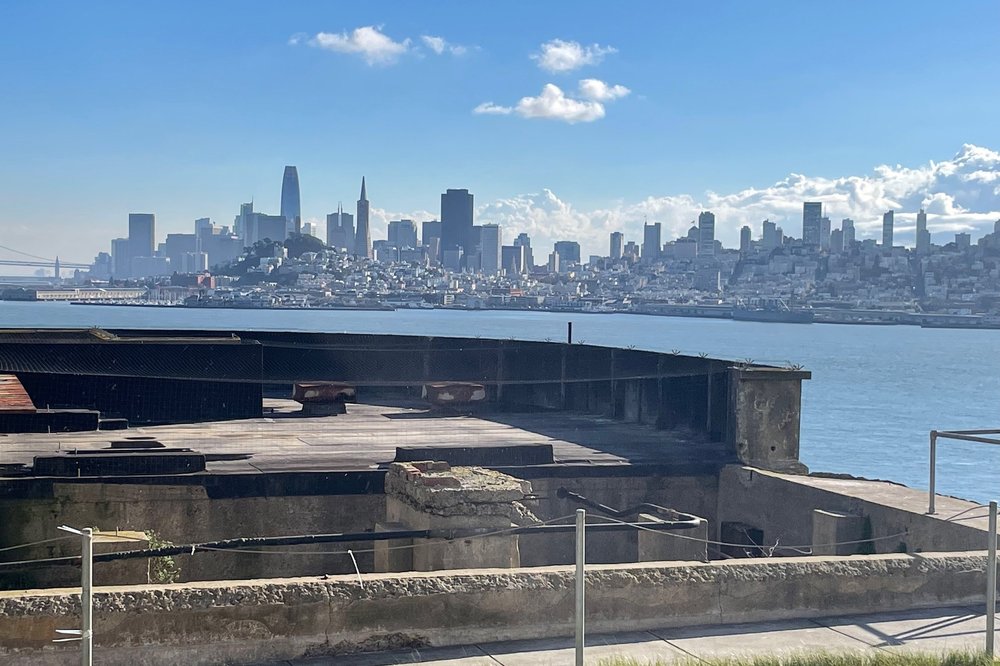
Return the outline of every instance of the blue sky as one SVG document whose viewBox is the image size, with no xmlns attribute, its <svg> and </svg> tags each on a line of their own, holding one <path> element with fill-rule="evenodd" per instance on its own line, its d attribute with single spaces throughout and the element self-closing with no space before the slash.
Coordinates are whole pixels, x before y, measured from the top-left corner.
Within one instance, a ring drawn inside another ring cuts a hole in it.
<svg viewBox="0 0 1000 666">
<path fill-rule="evenodd" d="M 642 216 L 662 214 L 668 230 L 686 225 L 689 211 L 641 203 L 687 197 L 693 208 L 713 204 L 711 195 L 770 187 L 794 172 L 818 179 L 872 175 L 877 164 L 920 166 L 954 157 L 965 144 L 1000 149 L 1000 61 L 996 45 L 1000 2 L 695 3 L 647 2 L 393 3 L 272 2 L 66 3 L 8 0 L 0 5 L 0 243 L 37 253 L 87 260 L 125 230 L 128 211 L 155 211 L 160 239 L 167 231 L 190 231 L 194 217 L 207 216 L 229 225 L 241 201 L 254 197 L 260 209 L 276 213 L 283 165 L 299 166 L 304 217 L 321 218 L 342 200 L 352 206 L 363 174 L 374 206 L 387 215 L 437 213 L 440 191 L 467 186 L 487 212 L 505 224 L 505 239 L 525 229 L 547 240 L 576 232 L 598 252 L 608 227 L 623 226 L 627 237 L 639 237 Z M 583 121 L 472 113 L 483 102 L 512 108 L 552 83 L 578 103 L 595 103 L 578 91 L 584 78 L 626 87 L 629 94 L 601 103 L 604 117 Z M 605 55 L 570 71 L 547 71 L 533 56 L 556 38 Z M 357 28 L 372 26 L 403 49 L 392 62 L 368 63 L 363 53 L 346 52 Z M 466 51 L 437 54 L 420 36 L 440 37 Z M 735 214 L 718 222 L 724 242 L 746 220 Z M 942 232 L 976 221 L 968 217 L 940 219 Z M 338 49 L 320 48 L 319 32 L 331 35 Z M 994 210 L 963 209 L 988 217 Z M 771 219 L 786 214 L 779 204 Z"/>
</svg>

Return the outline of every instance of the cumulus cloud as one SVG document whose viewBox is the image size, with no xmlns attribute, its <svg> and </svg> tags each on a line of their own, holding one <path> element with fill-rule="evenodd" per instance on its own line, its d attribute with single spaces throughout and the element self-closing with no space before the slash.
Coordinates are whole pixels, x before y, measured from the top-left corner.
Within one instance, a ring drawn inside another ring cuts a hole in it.
<svg viewBox="0 0 1000 666">
<path fill-rule="evenodd" d="M 584 79 L 579 82 L 579 94 L 583 97 L 591 100 L 600 101 L 609 101 L 627 96 L 631 92 L 629 88 L 621 85 L 616 85 L 610 86 L 606 83 L 597 79 Z"/>
<path fill-rule="evenodd" d="M 450 43 L 443 38 L 438 36 L 421 35 L 421 39 L 425 45 L 437 55 L 449 54 L 455 56 L 459 56 L 463 55 L 468 51 L 467 47 Z"/>
<path fill-rule="evenodd" d="M 541 69 L 554 73 L 569 72 L 588 65 L 594 65 L 600 63 L 606 55 L 618 52 L 614 47 L 595 44 L 584 46 L 577 42 L 554 39 L 541 45 L 539 53 L 531 55 Z"/>
<path fill-rule="evenodd" d="M 303 35 L 296 35 L 291 38 L 289 43 L 293 45 L 305 43 L 313 47 L 331 51 L 360 56 L 369 66 L 393 64 L 404 54 L 410 50 L 411 40 L 407 38 L 401 41 L 396 41 L 382 32 L 380 26 L 362 26 L 350 32 L 332 33 L 320 32 L 310 39 Z"/>
<path fill-rule="evenodd" d="M 484 102 L 473 109 L 473 113 L 480 114 L 509 115 L 513 113 L 525 118 L 558 120 L 569 123 L 590 122 L 603 118 L 606 114 L 604 102 L 611 101 L 630 94 L 630 89 L 620 85 L 609 85 L 597 79 L 586 79 L 579 82 L 580 99 L 568 96 L 562 89 L 554 84 L 546 84 L 539 95 L 523 97 L 516 106 L 504 106 L 489 102 Z"/>
<path fill-rule="evenodd" d="M 820 201 L 836 229 L 844 217 L 854 219 L 859 238 L 881 236 L 881 213 L 894 208 L 897 233 L 901 241 L 912 245 L 916 211 L 922 207 L 928 212 L 928 227 L 935 243 L 949 242 L 956 231 L 971 231 L 975 237 L 992 231 L 994 222 L 1000 218 L 1000 152 L 967 144 L 952 159 L 914 167 L 879 165 L 870 174 L 829 178 L 792 174 L 768 187 L 750 188 L 730 193 L 706 192 L 702 195 L 682 194 L 648 197 L 634 201 L 618 201 L 606 207 L 587 210 L 578 209 L 549 190 L 505 198 L 478 207 L 479 219 L 504 225 L 504 238 L 512 238 L 523 230 L 531 235 L 533 246 L 548 251 L 555 240 L 580 240 L 586 254 L 606 254 L 610 231 L 624 231 L 627 240 L 641 241 L 643 219 L 662 223 L 665 241 L 685 234 L 703 209 L 715 212 L 718 236 L 729 247 L 737 246 L 740 226 L 749 225 L 759 237 L 764 218 L 781 225 L 787 235 L 801 237 L 802 201 Z"/>
</svg>

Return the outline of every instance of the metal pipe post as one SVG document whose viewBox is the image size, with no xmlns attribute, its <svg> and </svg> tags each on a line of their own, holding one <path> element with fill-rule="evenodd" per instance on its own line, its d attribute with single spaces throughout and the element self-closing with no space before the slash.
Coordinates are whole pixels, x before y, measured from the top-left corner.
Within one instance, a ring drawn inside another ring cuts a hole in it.
<svg viewBox="0 0 1000 666">
<path fill-rule="evenodd" d="M 585 598 L 585 536 L 586 514 L 585 509 L 578 509 L 576 513 L 576 571 L 575 604 L 575 666 L 584 666 Z"/>
<path fill-rule="evenodd" d="M 567 343 L 572 345 L 573 339 L 573 322 L 567 322 Z"/>
<path fill-rule="evenodd" d="M 93 660 L 92 597 L 93 532 L 92 528 L 83 528 L 82 534 L 81 617 L 82 621 L 81 648 L 81 662 L 83 666 L 92 666 Z"/>
<path fill-rule="evenodd" d="M 997 549 L 997 501 L 990 501 L 989 508 L 988 549 L 986 602 L 986 652 L 991 661 L 994 654 L 996 599 Z"/>
<path fill-rule="evenodd" d="M 928 514 L 935 514 L 935 493 L 936 471 L 936 459 L 937 431 L 932 430 L 930 433 L 929 464 L 929 503 Z"/>
</svg>

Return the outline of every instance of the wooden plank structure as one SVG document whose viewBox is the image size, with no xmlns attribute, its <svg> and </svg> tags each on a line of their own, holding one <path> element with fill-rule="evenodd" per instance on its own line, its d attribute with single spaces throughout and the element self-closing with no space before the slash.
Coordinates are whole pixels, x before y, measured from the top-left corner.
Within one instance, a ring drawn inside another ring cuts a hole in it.
<svg viewBox="0 0 1000 666">
<path fill-rule="evenodd" d="M 26 414 L 35 413 L 37 410 L 30 397 L 22 385 L 17 376 L 9 374 L 0 374 L 0 412 L 9 414 L 13 413 Z"/>
</svg>

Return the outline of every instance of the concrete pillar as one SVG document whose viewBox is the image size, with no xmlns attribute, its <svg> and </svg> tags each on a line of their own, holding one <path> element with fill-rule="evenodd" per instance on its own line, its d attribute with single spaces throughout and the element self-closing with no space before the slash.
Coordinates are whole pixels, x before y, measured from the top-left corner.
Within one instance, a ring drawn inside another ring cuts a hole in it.
<svg viewBox="0 0 1000 666">
<path fill-rule="evenodd" d="M 814 509 L 812 513 L 813 523 L 812 549 L 814 555 L 849 555 L 863 552 L 866 543 L 849 543 L 837 546 L 829 545 L 847 542 L 859 542 L 865 538 L 868 530 L 868 520 L 864 516 Z"/>
<path fill-rule="evenodd" d="M 379 525 L 382 529 L 430 530 L 441 534 L 414 540 L 410 560 L 388 544 L 376 549 L 376 571 L 398 571 L 405 566 L 417 571 L 468 568 L 511 568 L 520 566 L 518 535 L 508 534 L 480 537 L 468 533 L 485 534 L 509 529 L 515 524 L 538 522 L 520 502 L 531 491 L 529 483 L 501 473 L 477 467 L 451 467 L 445 462 L 392 463 L 386 477 L 386 522 Z M 455 533 L 460 538 L 449 538 Z"/>
<path fill-rule="evenodd" d="M 690 529 L 665 532 L 655 532 L 644 530 L 638 530 L 638 562 L 657 561 L 692 561 L 707 562 L 708 521 L 701 519 L 699 527 Z M 638 522 L 656 522 L 661 521 L 657 516 L 650 514 L 638 514 Z"/>
<path fill-rule="evenodd" d="M 807 473 L 807 469 L 799 460 L 799 435 L 801 399 L 801 381 L 811 377 L 810 372 L 769 368 L 730 368 L 729 381 L 729 400 L 731 417 L 728 424 L 728 442 L 742 463 L 767 470 L 790 473 Z"/>
</svg>

